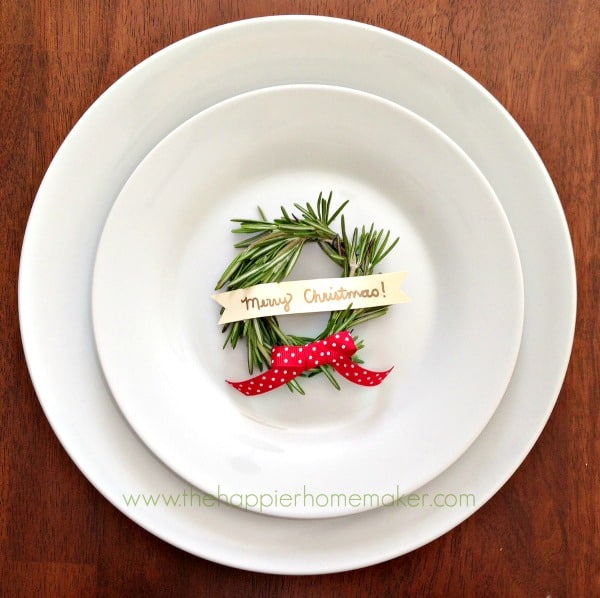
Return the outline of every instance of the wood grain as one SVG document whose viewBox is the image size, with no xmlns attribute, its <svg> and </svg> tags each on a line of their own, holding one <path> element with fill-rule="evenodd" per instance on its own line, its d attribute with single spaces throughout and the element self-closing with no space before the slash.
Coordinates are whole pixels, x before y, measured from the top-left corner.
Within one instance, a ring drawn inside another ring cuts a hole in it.
<svg viewBox="0 0 600 598">
<path fill-rule="evenodd" d="M 600 9 L 597 0 L 297 0 L 145 1 L 3 0 L 0 4 L 0 235 L 1 338 L 0 369 L 0 596 L 341 596 L 427 595 L 436 596 L 600 596 L 600 392 L 599 368 L 600 226 Z M 489 503 L 455 530 L 415 552 L 380 565 L 343 574 L 301 577 L 262 575 L 236 570 L 192 557 L 150 535 L 121 514 L 95 491 L 62 449 L 43 414 L 30 381 L 22 351 L 17 316 L 17 278 L 21 241 L 33 199 L 44 173 L 64 137 L 95 98 L 138 62 L 170 43 L 206 28 L 243 18 L 290 13 L 332 15 L 377 25 L 407 36 L 439 52 L 472 74 L 508 108 L 536 146 L 557 187 L 572 233 L 578 271 L 578 325 L 572 360 L 560 398 L 545 430 L 523 465 Z"/>
</svg>

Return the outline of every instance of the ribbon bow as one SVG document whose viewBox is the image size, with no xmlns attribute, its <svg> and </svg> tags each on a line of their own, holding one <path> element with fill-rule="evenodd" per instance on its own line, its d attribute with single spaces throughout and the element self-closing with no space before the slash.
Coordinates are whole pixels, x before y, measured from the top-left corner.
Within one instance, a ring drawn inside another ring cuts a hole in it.
<svg viewBox="0 0 600 598">
<path fill-rule="evenodd" d="M 239 382 L 226 381 L 240 392 L 248 396 L 253 396 L 271 391 L 289 382 L 306 371 L 324 365 L 330 365 L 340 374 L 353 383 L 364 386 L 375 386 L 380 384 L 387 376 L 393 368 L 383 372 L 377 372 L 366 369 L 352 361 L 351 357 L 357 350 L 354 340 L 348 330 L 333 334 L 325 339 L 300 346 L 276 346 L 272 348 L 271 359 L 271 368 L 267 371 L 245 381 Z"/>
</svg>

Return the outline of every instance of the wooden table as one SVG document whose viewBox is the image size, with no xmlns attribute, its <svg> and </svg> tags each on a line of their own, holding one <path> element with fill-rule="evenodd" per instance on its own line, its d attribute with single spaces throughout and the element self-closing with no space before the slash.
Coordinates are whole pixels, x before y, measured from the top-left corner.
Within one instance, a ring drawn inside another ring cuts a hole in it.
<svg viewBox="0 0 600 598">
<path fill-rule="evenodd" d="M 600 235 L 600 6 L 596 0 L 328 0 L 132 1 L 4 0 L 0 5 L 0 163 L 2 168 L 0 270 L 2 335 L 0 424 L 0 596 L 48 595 L 165 596 L 304 596 L 366 595 L 600 596 L 599 351 L 598 319 Z M 450 59 L 477 79 L 505 105 L 532 140 L 554 180 L 570 226 L 577 261 L 579 304 L 577 332 L 571 364 L 559 400 L 543 434 L 521 467 L 495 497 L 458 528 L 411 554 L 362 570 L 326 576 L 290 577 L 248 573 L 193 557 L 150 535 L 109 504 L 90 484 L 66 454 L 46 420 L 31 384 L 22 350 L 17 315 L 17 279 L 21 242 L 32 202 L 43 175 L 62 140 L 94 99 L 126 71 L 159 49 L 190 34 L 234 20 L 265 15 L 289 13 L 330 15 L 362 21 L 405 35 Z"/>
</svg>

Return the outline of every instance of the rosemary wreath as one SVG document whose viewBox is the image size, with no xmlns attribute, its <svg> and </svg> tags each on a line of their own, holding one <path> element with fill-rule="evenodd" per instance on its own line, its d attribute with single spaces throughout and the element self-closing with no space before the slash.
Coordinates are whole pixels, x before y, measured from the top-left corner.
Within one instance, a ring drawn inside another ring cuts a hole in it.
<svg viewBox="0 0 600 598">
<path fill-rule="evenodd" d="M 326 198 L 320 193 L 315 208 L 309 202 L 305 206 L 294 204 L 300 215 L 290 214 L 281 206 L 281 217 L 270 221 L 259 207 L 260 220 L 244 219 L 232 219 L 240 226 L 231 232 L 251 236 L 233 246 L 242 250 L 225 269 L 215 288 L 219 290 L 226 286 L 228 291 L 245 288 L 262 283 L 281 282 L 291 273 L 306 243 L 317 243 L 326 256 L 341 268 L 343 277 L 371 275 L 374 269 L 390 252 L 398 242 L 398 237 L 390 243 L 390 231 L 375 230 L 373 223 L 369 229 L 356 227 L 351 235 L 346 234 L 345 216 L 341 215 L 341 235 L 330 227 L 347 205 L 347 200 L 331 214 L 332 193 Z M 344 310 L 331 312 L 325 329 L 315 338 L 299 336 L 285 333 L 274 316 L 249 319 L 225 324 L 222 331 L 227 334 L 223 349 L 230 345 L 234 350 L 241 339 L 246 339 L 248 370 L 251 375 L 256 367 L 260 371 L 271 366 L 271 348 L 278 345 L 304 345 L 344 330 L 352 331 L 356 326 L 384 315 L 389 306 L 352 309 L 351 305 Z M 323 373 L 337 390 L 341 389 L 330 365 L 321 365 L 302 374 L 309 377 Z M 296 378 L 287 384 L 290 390 L 305 394 Z M 361 349 L 365 344 L 353 334 L 357 349 Z M 355 355 L 355 362 L 362 363 Z"/>
</svg>

